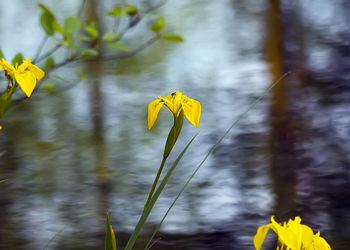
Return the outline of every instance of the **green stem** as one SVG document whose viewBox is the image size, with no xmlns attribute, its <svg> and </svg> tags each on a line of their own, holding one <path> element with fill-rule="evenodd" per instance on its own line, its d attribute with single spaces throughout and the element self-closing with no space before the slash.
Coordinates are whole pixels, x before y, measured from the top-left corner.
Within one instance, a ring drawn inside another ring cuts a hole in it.
<svg viewBox="0 0 350 250">
<path fill-rule="evenodd" d="M 163 159 L 160 166 L 158 171 L 157 174 L 157 175 L 154 181 L 150 192 L 147 200 L 144 206 L 144 210 L 147 207 L 153 195 L 154 191 L 156 187 L 160 176 L 163 168 L 166 161 L 167 157 L 163 157 Z"/>
<path fill-rule="evenodd" d="M 146 207 L 141 216 L 137 224 L 124 249 L 125 250 L 132 250 L 134 246 L 139 234 L 140 234 L 142 228 L 146 221 L 154 206 L 162 191 L 168 182 L 173 172 L 186 151 L 195 138 L 196 137 L 195 135 L 182 151 L 176 159 L 174 163 L 173 163 L 155 191 L 148 206 Z"/>
</svg>

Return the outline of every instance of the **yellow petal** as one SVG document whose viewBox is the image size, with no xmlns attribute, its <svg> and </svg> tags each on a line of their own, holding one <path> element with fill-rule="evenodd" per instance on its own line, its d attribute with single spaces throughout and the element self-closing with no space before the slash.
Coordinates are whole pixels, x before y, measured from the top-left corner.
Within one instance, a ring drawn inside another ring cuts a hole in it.
<svg viewBox="0 0 350 250">
<path fill-rule="evenodd" d="M 307 246 L 311 244 L 312 244 L 314 237 L 314 236 L 313 232 L 311 228 L 305 225 L 300 225 L 302 232 L 302 239 L 301 237 L 302 244 L 303 246 Z"/>
<path fill-rule="evenodd" d="M 27 60 L 23 60 L 22 64 L 17 68 L 17 71 L 20 72 L 24 72 L 28 67 L 31 63 L 31 59 L 29 58 L 25 59 Z"/>
<path fill-rule="evenodd" d="M 27 96 L 28 97 L 30 97 L 35 87 L 36 83 L 36 79 L 35 75 L 32 72 L 26 71 L 22 72 L 16 72 L 15 74 L 15 78 L 17 82 L 23 91 Z"/>
<path fill-rule="evenodd" d="M 45 76 L 45 72 L 35 65 L 33 64 L 29 64 L 31 65 L 28 65 L 29 72 L 30 70 L 35 76 L 37 80 L 39 80 L 43 78 Z"/>
<path fill-rule="evenodd" d="M 182 105 L 183 110 L 186 117 L 194 126 L 198 127 L 201 115 L 201 106 L 200 102 L 194 99 L 189 98 L 183 102 Z"/>
<path fill-rule="evenodd" d="M 164 102 L 160 99 L 156 99 L 154 100 L 148 104 L 148 129 L 151 129 L 153 126 L 156 120 L 160 110 L 164 104 Z"/>
<path fill-rule="evenodd" d="M 278 236 L 278 240 L 289 248 L 293 250 L 300 250 L 301 248 L 301 235 L 302 231 L 297 228 L 292 228 L 288 227 L 289 221 L 287 225 L 283 226 L 282 226 L 275 221 L 273 215 L 271 218 L 271 222 L 272 226 L 271 227 L 273 230 Z"/>
<path fill-rule="evenodd" d="M 309 249 L 326 250 L 331 250 L 331 247 L 330 246 L 325 239 L 318 235 L 320 234 L 319 232 L 314 235 L 314 243 L 312 247 L 314 247 Z"/>
<path fill-rule="evenodd" d="M 12 73 L 15 71 L 15 68 L 3 58 L 2 57 L 2 61 L 1 59 L 2 66 L 4 69 L 5 70 Z"/>
<path fill-rule="evenodd" d="M 267 225 L 260 226 L 257 230 L 257 231 L 254 237 L 254 245 L 256 249 L 256 250 L 260 250 L 262 246 L 268 232 L 271 227 L 271 224 L 267 224 Z"/>
</svg>

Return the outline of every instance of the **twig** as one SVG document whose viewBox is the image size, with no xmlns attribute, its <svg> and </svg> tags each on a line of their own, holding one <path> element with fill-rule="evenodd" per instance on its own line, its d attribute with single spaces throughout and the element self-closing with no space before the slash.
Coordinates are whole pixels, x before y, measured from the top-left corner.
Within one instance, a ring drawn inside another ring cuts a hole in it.
<svg viewBox="0 0 350 250">
<path fill-rule="evenodd" d="M 35 63 L 33 64 L 38 63 L 46 58 L 50 56 L 60 48 L 63 46 L 61 44 L 57 44 L 55 47 L 48 51 L 48 52 L 38 59 L 32 62 Z"/>
<path fill-rule="evenodd" d="M 47 41 L 49 37 L 50 36 L 46 35 L 45 36 L 39 45 L 34 57 L 34 61 L 33 59 L 34 62 L 37 61 L 38 57 L 39 59 L 40 53 L 41 53 L 43 49 L 45 44 Z"/>
<path fill-rule="evenodd" d="M 155 36 L 142 44 L 137 48 L 131 51 L 115 55 L 107 56 L 102 56 L 97 58 L 89 59 L 85 60 L 88 61 L 96 61 L 96 59 L 98 60 L 105 61 L 109 61 L 113 60 L 124 59 L 133 56 L 137 54 L 144 49 L 151 45 L 159 39 L 159 37 L 157 36 Z"/>
</svg>

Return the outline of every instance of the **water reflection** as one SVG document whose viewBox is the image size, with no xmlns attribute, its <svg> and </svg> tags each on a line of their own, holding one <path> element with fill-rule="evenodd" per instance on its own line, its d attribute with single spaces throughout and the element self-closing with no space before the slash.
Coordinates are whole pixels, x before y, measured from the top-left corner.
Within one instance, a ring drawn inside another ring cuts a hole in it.
<svg viewBox="0 0 350 250">
<path fill-rule="evenodd" d="M 187 41 L 182 44 L 173 44 L 161 41 L 134 57 L 116 62 L 77 65 L 64 75 L 73 80 L 80 67 L 86 67 L 90 77 L 69 90 L 52 95 L 41 93 L 31 100 L 13 107 L 2 122 L 6 129 L 0 134 L 0 145 L 3 155 L 0 159 L 1 178 L 10 180 L 1 184 L 0 199 L 1 212 L 0 249 L 40 249 L 49 243 L 47 249 L 102 249 L 104 230 L 104 211 L 108 209 L 117 232 L 119 244 L 124 245 L 138 218 L 158 165 L 171 120 L 168 113 L 161 111 L 159 118 L 151 132 L 146 131 L 146 104 L 159 94 L 164 95 L 178 89 L 202 102 L 203 110 L 199 137 L 183 160 L 151 215 L 143 236 L 135 249 L 141 249 L 177 192 L 210 147 L 248 105 L 287 70 L 292 74 L 242 120 L 208 160 L 167 218 L 152 249 L 252 249 L 252 238 L 258 225 L 265 224 L 271 214 L 276 214 L 280 220 L 300 214 L 305 223 L 322 232 L 323 236 L 337 249 L 349 249 L 350 221 L 348 158 L 350 131 L 348 77 L 349 56 L 346 35 L 349 28 L 344 9 L 349 8 L 348 4 L 322 0 L 312 1 L 313 9 L 303 1 L 288 3 L 284 1 L 203 1 L 189 2 L 183 1 L 170 1 L 156 12 L 167 17 L 168 29 L 180 33 Z M 17 15 L 17 22 L 37 24 L 37 8 L 20 5 L 19 1 L 10 1 L 7 9 L 19 11 L 24 15 Z M 12 44 L 18 35 L 1 25 L 1 46 L 10 56 L 18 51 Z M 170 162 L 196 131 L 192 126 L 185 124 L 181 137 Z M 27 51 L 36 45 L 41 34 L 35 27 L 22 48 Z M 52 1 L 46 1 L 62 13 L 73 14 L 64 4 L 79 6 L 79 1 L 64 1 L 57 5 Z M 146 20 L 136 31 L 138 39 L 145 39 L 149 33 L 141 31 L 146 27 Z M 10 28 L 11 13 L 0 8 L 4 14 L 0 18 Z M 314 11 L 323 8 L 328 14 Z M 133 33 L 125 37 L 132 40 Z"/>
</svg>

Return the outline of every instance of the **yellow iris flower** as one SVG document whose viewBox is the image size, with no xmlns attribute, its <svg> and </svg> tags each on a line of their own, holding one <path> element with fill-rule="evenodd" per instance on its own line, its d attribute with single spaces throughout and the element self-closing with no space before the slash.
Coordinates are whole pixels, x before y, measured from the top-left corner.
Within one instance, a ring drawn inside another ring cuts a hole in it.
<svg viewBox="0 0 350 250">
<path fill-rule="evenodd" d="M 12 81 L 12 80 L 16 80 L 16 81 L 27 96 L 28 97 L 30 97 L 36 85 L 37 80 L 41 79 L 45 76 L 45 72 L 35 65 L 31 63 L 31 59 L 29 58 L 28 57 L 25 61 L 24 59 L 22 64 L 18 66 L 16 65 L 14 66 L 9 63 L 3 58 L 2 58 L 0 62 L 0 69 L 3 68 L 6 77 Z"/>
<path fill-rule="evenodd" d="M 277 235 L 280 246 L 277 247 L 277 249 L 306 250 L 315 250 L 313 249 L 322 250 L 330 250 L 331 248 L 324 238 L 321 237 L 319 232 L 314 235 L 312 229 L 305 225 L 301 224 L 301 219 L 298 215 L 294 220 L 290 219 L 287 224 L 286 222 L 282 225 L 278 224 L 274 219 L 274 215 L 271 218 L 271 223 L 259 227 L 254 238 L 254 245 L 257 250 L 260 250 L 268 232 L 271 228 Z"/>
<path fill-rule="evenodd" d="M 176 92 L 169 95 L 164 98 L 160 96 L 156 99 L 150 102 L 148 106 L 148 129 L 152 128 L 158 116 L 160 109 L 165 105 L 174 116 L 175 121 L 180 115 L 180 114 L 184 114 L 189 121 L 195 126 L 198 127 L 201 115 L 201 106 L 200 102 L 194 99 L 190 98 L 179 91 Z"/>
</svg>

